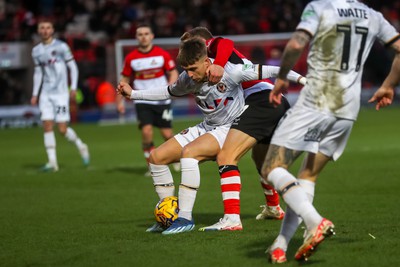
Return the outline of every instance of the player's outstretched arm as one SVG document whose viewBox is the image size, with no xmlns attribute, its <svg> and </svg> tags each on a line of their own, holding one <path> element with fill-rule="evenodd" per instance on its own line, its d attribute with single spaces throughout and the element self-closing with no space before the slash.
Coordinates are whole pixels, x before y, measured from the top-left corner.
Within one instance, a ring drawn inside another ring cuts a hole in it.
<svg viewBox="0 0 400 267">
<path fill-rule="evenodd" d="M 391 104 L 394 97 L 394 93 L 395 87 L 399 85 L 400 81 L 400 39 L 390 45 L 396 52 L 392 65 L 391 70 L 379 89 L 375 93 L 368 102 L 371 103 L 376 102 L 376 110 L 378 110 L 382 107 L 385 107 Z"/>
<path fill-rule="evenodd" d="M 128 99 L 137 100 L 166 100 L 171 98 L 171 96 L 168 89 L 169 87 L 170 86 L 166 86 L 157 88 L 153 88 L 146 90 L 133 90 L 129 84 L 125 82 L 121 81 L 118 85 L 116 90 L 118 94 L 122 95 Z"/>
</svg>

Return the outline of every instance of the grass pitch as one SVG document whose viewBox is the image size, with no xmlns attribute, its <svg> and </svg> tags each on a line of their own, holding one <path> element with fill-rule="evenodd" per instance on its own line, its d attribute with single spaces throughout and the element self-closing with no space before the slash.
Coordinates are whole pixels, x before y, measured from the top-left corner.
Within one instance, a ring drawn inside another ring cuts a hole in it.
<svg viewBox="0 0 400 267">
<path fill-rule="evenodd" d="M 255 217 L 264 200 L 255 169 L 248 154 L 239 165 L 242 175 L 242 219 L 244 230 L 233 232 L 197 232 L 199 227 L 217 222 L 223 212 L 217 167 L 213 161 L 201 165 L 202 180 L 194 210 L 195 230 L 189 233 L 167 236 L 145 232 L 146 228 L 153 223 L 153 209 L 157 201 L 151 179 L 143 176 L 146 169 L 140 146 L 140 136 L 136 125 L 123 125 L 102 127 L 92 124 L 80 124 L 72 126 L 85 142 L 89 144 L 92 159 L 91 166 L 85 169 L 82 165 L 76 148 L 56 134 L 60 171 L 56 173 L 41 173 L 37 170 L 46 161 L 41 128 L 0 130 L 0 217 L 0 266 L 94 266 L 98 267 L 121 266 L 147 267 L 160 266 L 215 266 L 269 266 L 264 252 L 279 232 L 280 221 L 256 221 Z M 320 213 L 333 221 L 336 226 L 336 236 L 325 241 L 308 263 L 299 264 L 293 260 L 294 253 L 302 242 L 302 229 L 297 232 L 288 251 L 288 266 L 308 265 L 314 266 L 398 266 L 399 237 L 400 141 L 399 108 L 389 108 L 378 112 L 371 110 L 362 110 L 344 154 L 338 162 L 328 165 L 319 179 L 314 203 Z M 182 121 L 175 123 L 175 130 L 179 131 L 196 122 Z M 179 174 L 175 174 L 176 186 L 180 180 Z"/>
</svg>

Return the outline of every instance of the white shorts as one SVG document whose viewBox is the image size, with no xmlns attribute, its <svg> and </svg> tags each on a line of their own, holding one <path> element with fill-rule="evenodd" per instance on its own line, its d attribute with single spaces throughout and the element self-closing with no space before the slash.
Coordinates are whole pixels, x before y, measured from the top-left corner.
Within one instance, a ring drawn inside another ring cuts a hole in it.
<svg viewBox="0 0 400 267">
<path fill-rule="evenodd" d="M 69 93 L 68 91 L 64 93 L 50 94 L 41 94 L 39 101 L 39 108 L 41 112 L 41 120 L 43 121 L 48 120 L 52 120 L 56 122 L 70 122 L 69 97 Z"/>
<path fill-rule="evenodd" d="M 174 136 L 175 138 L 182 147 L 186 146 L 188 144 L 197 138 L 205 134 L 206 133 L 208 133 L 214 136 L 214 138 L 218 141 L 220 148 L 222 148 L 231 125 L 213 126 L 208 125 L 204 122 L 201 122 L 195 126 L 187 128 Z"/>
<path fill-rule="evenodd" d="M 319 152 L 335 160 L 336 160 L 340 157 L 344 150 L 350 135 L 354 121 L 345 119 L 341 119 L 325 113 L 320 113 L 314 110 L 302 107 L 295 106 L 287 111 L 274 133 L 271 143 L 278 146 L 282 146 L 292 150 L 301 151 L 305 151 L 313 153 Z"/>
</svg>

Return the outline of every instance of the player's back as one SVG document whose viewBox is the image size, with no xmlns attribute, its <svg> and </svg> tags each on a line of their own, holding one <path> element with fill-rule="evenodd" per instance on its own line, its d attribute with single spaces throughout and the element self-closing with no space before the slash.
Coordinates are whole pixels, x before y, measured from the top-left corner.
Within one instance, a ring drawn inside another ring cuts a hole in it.
<svg viewBox="0 0 400 267">
<path fill-rule="evenodd" d="M 355 0 L 320 0 L 309 3 L 303 12 L 302 19 L 297 28 L 307 31 L 313 35 L 307 61 L 308 65 L 307 84 L 304 94 L 307 102 L 320 109 L 332 112 L 337 116 L 352 119 L 356 118 L 359 108 L 359 102 L 363 67 L 374 41 L 378 38 L 385 43 L 396 36 L 396 30 L 383 18 L 382 14 Z"/>
<path fill-rule="evenodd" d="M 355 80 L 361 79 L 362 68 L 365 62 L 371 48 L 376 38 L 383 29 L 382 24 L 383 18 L 381 14 L 375 11 L 364 4 L 353 0 L 320 0 L 312 3 L 319 18 L 319 25 L 313 39 L 308 59 L 309 67 L 317 72 L 329 70 L 338 72 L 344 75 L 348 76 L 343 82 L 343 86 L 346 88 L 354 84 Z"/>
</svg>

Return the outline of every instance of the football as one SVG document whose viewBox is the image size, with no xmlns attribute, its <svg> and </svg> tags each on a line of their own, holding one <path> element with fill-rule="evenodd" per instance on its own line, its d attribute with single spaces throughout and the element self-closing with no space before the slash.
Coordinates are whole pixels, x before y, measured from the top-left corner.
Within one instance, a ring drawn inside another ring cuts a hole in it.
<svg viewBox="0 0 400 267">
<path fill-rule="evenodd" d="M 168 228 L 172 223 L 176 218 L 177 220 L 179 209 L 178 202 L 178 198 L 174 196 L 170 196 L 160 200 L 155 207 L 154 212 L 155 217 L 157 222 L 159 222 L 163 227 Z"/>
</svg>

